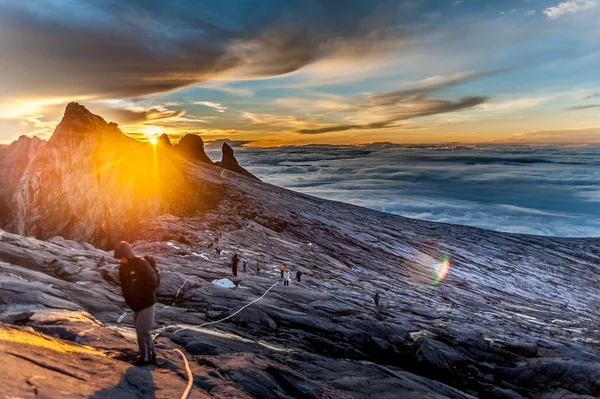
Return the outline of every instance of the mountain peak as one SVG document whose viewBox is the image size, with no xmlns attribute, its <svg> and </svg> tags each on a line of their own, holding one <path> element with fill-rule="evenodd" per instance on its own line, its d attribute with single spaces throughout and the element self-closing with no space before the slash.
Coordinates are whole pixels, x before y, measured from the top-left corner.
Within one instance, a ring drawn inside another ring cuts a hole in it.
<svg viewBox="0 0 600 399">
<path fill-rule="evenodd" d="M 96 144 L 99 137 L 104 135 L 117 136 L 125 136 L 118 128 L 116 123 L 108 123 L 101 117 L 92 113 L 84 106 L 76 102 L 72 102 L 67 105 L 63 118 L 48 141 L 50 145 L 67 146 L 73 148 L 83 144 L 88 145 L 92 145 Z"/>
<path fill-rule="evenodd" d="M 67 105 L 64 116 L 76 116 L 89 115 L 93 116 L 93 115 L 86 107 L 82 105 L 77 102 L 72 102 Z"/>
</svg>

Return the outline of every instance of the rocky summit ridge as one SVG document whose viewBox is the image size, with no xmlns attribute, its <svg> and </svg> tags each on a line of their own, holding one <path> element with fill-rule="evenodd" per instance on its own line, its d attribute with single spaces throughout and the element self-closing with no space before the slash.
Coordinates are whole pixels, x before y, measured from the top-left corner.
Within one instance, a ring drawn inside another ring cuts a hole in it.
<svg viewBox="0 0 600 399">
<path fill-rule="evenodd" d="M 190 398 L 526 398 L 555 399 L 600 397 L 600 339 L 598 335 L 600 239 L 567 239 L 520 235 L 410 219 L 296 193 L 178 153 L 175 149 L 143 145 L 119 133 L 118 128 L 85 113 L 85 118 L 65 117 L 52 140 L 23 139 L 0 149 L 0 163 L 15 165 L 2 176 L 3 213 L 0 252 L 0 397 L 178 398 L 186 384 L 182 360 L 172 350 L 181 349 L 189 361 L 195 382 Z M 159 367 L 134 368 L 130 363 L 136 349 L 132 318 L 121 298 L 111 246 L 121 238 L 133 240 L 136 253 L 155 255 L 161 274 L 156 326 Z M 281 263 L 305 274 L 287 288 L 278 283 Z M 223 323 L 197 328 L 205 322 L 220 320 L 272 288 L 264 298 Z M 238 276 L 231 276 L 230 259 L 235 252 L 246 262 L 246 271 L 240 263 Z M 377 307 L 372 297 L 377 290 L 382 297 Z M 439 277 L 445 264 L 450 266 L 444 279 Z M 201 143 L 190 144 L 196 154 Z"/>
<path fill-rule="evenodd" d="M 210 168 L 216 168 L 205 153 L 202 139 L 194 135 L 185 135 L 178 145 L 172 146 L 167 135 L 162 135 L 157 146 L 139 142 L 123 134 L 115 123 L 109 123 L 77 103 L 70 103 L 66 108 L 63 118 L 47 142 L 34 138 L 21 137 L 17 142 L 0 150 L 0 170 L 4 171 L 0 191 L 0 226 L 20 234 L 46 238 L 58 235 L 107 247 L 120 237 L 134 237 L 142 219 L 167 213 L 179 215 L 193 214 L 197 210 L 215 206 L 226 190 L 225 186 L 206 180 L 193 181 L 187 164 L 200 162 Z M 218 167 L 257 179 L 238 164 L 229 146 L 222 157 L 228 162 L 218 163 Z"/>
</svg>

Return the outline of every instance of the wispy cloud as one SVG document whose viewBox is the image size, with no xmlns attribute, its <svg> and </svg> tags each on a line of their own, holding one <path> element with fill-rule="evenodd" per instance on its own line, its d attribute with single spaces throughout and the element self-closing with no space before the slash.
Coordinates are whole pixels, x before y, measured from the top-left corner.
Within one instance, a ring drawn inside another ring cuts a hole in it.
<svg viewBox="0 0 600 399">
<path fill-rule="evenodd" d="M 493 100 L 488 102 L 482 106 L 485 110 L 490 111 L 511 111 L 524 109 L 532 107 L 549 101 L 553 98 L 549 96 L 543 96 L 539 97 L 528 97 L 509 99 Z"/>
<path fill-rule="evenodd" d="M 546 144 L 550 143 L 565 144 L 581 143 L 596 144 L 600 143 L 600 126 L 595 127 L 566 129 L 560 130 L 546 130 L 532 131 L 517 133 L 495 141 L 496 142 L 511 143 Z"/>
<path fill-rule="evenodd" d="M 359 130 L 373 130 L 401 126 L 396 122 L 415 118 L 458 111 L 474 107 L 484 103 L 488 98 L 479 96 L 464 97 L 454 101 L 451 100 L 427 99 L 419 95 L 418 97 L 406 98 L 402 101 L 395 104 L 391 103 L 387 105 L 394 105 L 396 109 L 389 109 L 382 112 L 385 116 L 386 113 L 387 119 L 364 124 L 332 124 L 324 127 L 298 130 L 297 132 L 303 134 L 319 134 L 333 132 L 338 132 L 356 129 Z M 362 112 L 366 112 L 380 106 L 376 104 L 365 104 Z"/>
<path fill-rule="evenodd" d="M 574 106 L 567 109 L 569 110 L 584 110 L 594 108 L 600 108 L 600 104 L 588 104 L 590 105 L 586 105 Z"/>
<path fill-rule="evenodd" d="M 208 101 L 195 101 L 197 102 L 193 102 L 193 104 L 206 106 L 207 107 L 214 108 L 217 112 L 221 112 L 221 113 L 228 109 L 229 108 L 219 103 L 212 102 Z"/>
<path fill-rule="evenodd" d="M 569 0 L 559 3 L 558 5 L 548 8 L 543 11 L 549 20 L 555 20 L 560 18 L 565 15 L 570 14 L 574 14 L 594 7 L 598 5 L 597 0 Z"/>
<path fill-rule="evenodd" d="M 338 104 L 338 109 L 344 111 L 347 120 L 353 121 L 353 123 L 333 123 L 320 127 L 300 129 L 296 132 L 303 134 L 319 134 L 352 130 L 374 130 L 401 126 L 398 122 L 415 118 L 460 111 L 484 104 L 489 98 L 485 96 L 465 96 L 455 100 L 429 98 L 431 94 L 477 79 L 510 71 L 511 69 L 490 71 L 473 71 L 456 74 L 448 77 L 436 76 L 418 81 L 405 84 L 406 88 L 397 90 L 366 94 L 360 97 L 352 104 L 333 102 L 333 104 Z M 334 109 L 332 104 L 326 103 L 329 110 Z"/>
</svg>

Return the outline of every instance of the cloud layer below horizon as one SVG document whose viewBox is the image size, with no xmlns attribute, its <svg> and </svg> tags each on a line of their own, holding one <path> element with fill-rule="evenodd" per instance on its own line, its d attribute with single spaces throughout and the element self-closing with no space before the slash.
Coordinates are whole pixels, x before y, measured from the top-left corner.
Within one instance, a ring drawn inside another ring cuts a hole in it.
<svg viewBox="0 0 600 399">
<path fill-rule="evenodd" d="M 472 226 L 507 232 L 569 237 L 600 237 L 600 146 L 566 147 L 484 146 L 407 146 L 388 144 L 374 144 L 362 146 L 315 146 L 268 148 L 236 147 L 236 156 L 242 165 L 266 182 L 315 196 L 349 203 L 412 218 Z M 219 157 L 219 143 L 207 146 L 208 154 L 214 159 Z"/>
</svg>

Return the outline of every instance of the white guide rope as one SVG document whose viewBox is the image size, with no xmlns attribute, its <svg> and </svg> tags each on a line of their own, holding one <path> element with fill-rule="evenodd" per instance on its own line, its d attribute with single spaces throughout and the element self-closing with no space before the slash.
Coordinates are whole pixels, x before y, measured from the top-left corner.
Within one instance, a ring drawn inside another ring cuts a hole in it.
<svg viewBox="0 0 600 399">
<path fill-rule="evenodd" d="M 204 327 L 210 325 L 219 323 L 231 318 L 236 315 L 249 306 L 259 301 L 265 297 L 280 281 L 277 281 L 272 285 L 258 298 L 245 305 L 238 310 L 232 314 L 226 317 L 219 320 L 209 322 L 196 326 L 190 326 L 181 328 L 173 332 L 174 335 L 184 330 L 193 330 Z M 176 327 L 180 325 L 169 325 L 171 326 L 166 326 L 156 331 L 160 332 L 172 327 Z"/>
<path fill-rule="evenodd" d="M 184 354 L 178 349 L 174 349 L 174 352 L 178 353 L 182 358 L 184 362 L 187 373 L 188 379 L 188 383 L 186 389 L 183 393 L 180 399 L 187 399 L 188 396 L 192 388 L 193 384 L 193 375 L 190 368 L 188 361 Z"/>
</svg>

